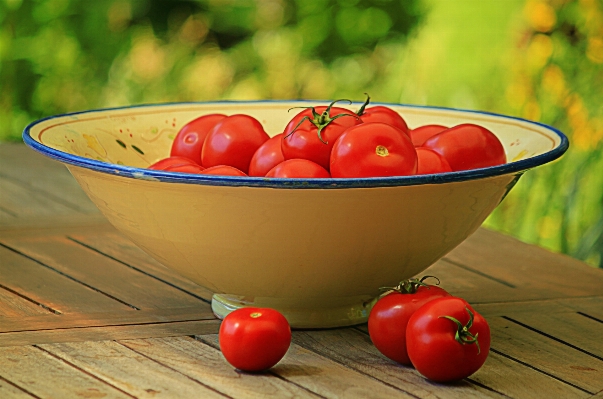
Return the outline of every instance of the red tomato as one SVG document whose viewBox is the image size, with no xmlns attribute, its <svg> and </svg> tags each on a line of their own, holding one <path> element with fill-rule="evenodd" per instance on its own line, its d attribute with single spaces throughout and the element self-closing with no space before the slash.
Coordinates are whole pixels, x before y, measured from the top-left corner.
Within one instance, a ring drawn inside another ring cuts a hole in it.
<svg viewBox="0 0 603 399">
<path fill-rule="evenodd" d="M 259 177 L 264 176 L 276 165 L 284 161 L 284 158 L 281 147 L 281 143 L 284 135 L 281 133 L 271 138 L 262 144 L 255 152 L 250 162 L 249 169 L 249 176 L 257 176 Z"/>
<path fill-rule="evenodd" d="M 417 147 L 416 150 L 418 162 L 417 174 L 431 174 L 440 173 L 451 172 L 452 170 L 445 158 L 438 153 L 428 148 L 424 147 Z"/>
<path fill-rule="evenodd" d="M 249 307 L 238 309 L 230 313 L 223 319 L 219 331 L 219 343 L 221 351 L 228 362 L 236 368 L 245 371 L 259 371 L 271 368 L 283 358 L 289 348 L 291 340 L 291 332 L 289 324 L 284 316 L 274 309 Z"/>
<path fill-rule="evenodd" d="M 390 108 L 383 106 L 376 106 L 365 109 L 361 114 L 360 112 L 359 115 L 364 123 L 368 123 L 379 122 L 388 124 L 393 126 L 399 129 L 407 135 L 408 135 L 409 129 L 405 121 L 399 113 Z"/>
<path fill-rule="evenodd" d="M 307 109 L 299 113 L 289 122 L 284 131 L 285 138 L 282 142 L 282 151 L 285 159 L 294 159 L 299 158 L 311 160 L 328 170 L 329 168 L 331 150 L 337 138 L 349 127 L 354 126 L 362 122 L 356 114 L 346 108 L 332 107 L 333 103 L 331 105 Z"/>
<path fill-rule="evenodd" d="M 306 159 L 290 159 L 282 162 L 271 169 L 266 175 L 266 177 L 287 178 L 329 178 L 331 177 L 328 171 L 316 163 Z"/>
<path fill-rule="evenodd" d="M 453 171 L 457 171 L 488 167 L 506 163 L 506 157 L 504 147 L 496 136 L 486 128 L 472 124 L 461 124 L 446 130 L 426 140 L 423 146 L 431 149 L 437 152 L 447 160 Z"/>
<path fill-rule="evenodd" d="M 242 171 L 247 174 L 251 159 L 256 150 L 266 141 L 270 138 L 264 130 L 260 122 L 256 119 L 248 115 L 236 114 L 225 118 L 218 122 L 208 134 L 205 139 L 201 153 L 201 164 L 207 168 L 219 165 L 227 165 L 232 166 Z"/>
<path fill-rule="evenodd" d="M 410 139 L 397 128 L 383 123 L 364 123 L 349 128 L 339 137 L 334 146 L 331 154 L 330 169 L 332 177 L 337 178 L 392 176 L 412 175 L 416 173 L 417 167 L 417 155 Z"/>
<path fill-rule="evenodd" d="M 426 125 L 418 127 L 409 131 L 409 135 L 415 147 L 419 147 L 423 145 L 426 140 L 435 135 L 447 129 L 447 127 L 440 125 L 433 124 L 431 125 Z"/>
<path fill-rule="evenodd" d="M 424 304 L 437 298 L 451 296 L 448 292 L 439 287 L 422 283 L 429 276 L 425 276 L 421 280 L 413 279 L 402 282 L 390 293 L 380 298 L 373 307 L 369 315 L 368 324 L 369 335 L 376 348 L 385 356 L 399 363 L 411 365 L 406 348 L 406 328 L 411 315 Z"/>
<path fill-rule="evenodd" d="M 201 165 L 201 151 L 205 139 L 210 130 L 220 121 L 226 117 L 226 115 L 218 114 L 208 114 L 200 117 L 188 123 L 183 127 L 180 130 L 173 141 L 171 149 L 171 156 L 180 156 L 188 158 Z"/>
<path fill-rule="evenodd" d="M 206 169 L 200 174 L 212 175 L 235 176 L 248 176 L 244 172 L 234 167 L 227 165 L 218 165 Z"/>
<path fill-rule="evenodd" d="M 445 382 L 458 380 L 468 377 L 479 369 L 485 362 L 490 350 L 490 330 L 487 321 L 471 307 L 465 300 L 455 297 L 447 297 L 433 300 L 425 304 L 414 313 L 409 320 L 406 332 L 406 339 L 408 354 L 415 368 L 423 375 L 429 379 L 438 382 Z"/>
<path fill-rule="evenodd" d="M 167 158 L 162 159 L 149 166 L 148 169 L 159 170 L 165 170 L 169 167 L 174 167 L 188 165 L 199 165 L 195 163 L 195 162 L 188 158 L 176 156 L 172 156 Z"/>
</svg>

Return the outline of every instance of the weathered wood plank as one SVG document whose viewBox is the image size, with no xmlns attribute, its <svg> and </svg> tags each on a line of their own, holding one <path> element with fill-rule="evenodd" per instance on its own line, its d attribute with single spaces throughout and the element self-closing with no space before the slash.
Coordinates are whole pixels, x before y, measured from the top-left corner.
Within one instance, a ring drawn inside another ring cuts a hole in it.
<svg viewBox="0 0 603 399">
<path fill-rule="evenodd" d="M 200 334 L 216 334 L 219 329 L 219 320 L 198 320 L 196 321 L 183 321 L 125 325 L 98 327 L 76 328 L 32 331 L 27 331 L 16 333 L 8 333 L 0 334 L 0 347 L 7 346 L 15 346 L 72 342 L 96 341 L 126 339 L 134 339 L 160 337 L 189 336 Z"/>
<path fill-rule="evenodd" d="M 242 398 L 263 398 L 267 397 L 284 398 L 294 398 L 319 397 L 295 385 L 277 377 L 270 372 L 257 374 L 251 374 L 238 371 L 229 365 L 218 350 L 208 345 L 188 337 L 177 337 L 175 338 L 168 338 L 120 341 L 121 344 L 156 361 L 182 373 L 211 387 L 231 397 Z"/>
<path fill-rule="evenodd" d="M 36 396 L 42 398 L 70 398 L 74 397 L 93 398 L 102 398 L 106 399 L 113 398 L 132 398 L 109 384 L 104 383 L 39 349 L 29 346 L 23 347 L 3 348 L 0 352 L 0 375 L 15 385 L 24 389 Z"/>
<path fill-rule="evenodd" d="M 585 316 L 578 313 L 566 312 L 568 313 L 550 313 L 546 314 L 534 313 L 529 314 L 523 313 L 511 313 L 506 317 L 509 321 L 513 321 L 533 330 L 543 335 L 564 343 L 569 346 L 583 351 L 591 356 L 603 361 L 603 323 Z"/>
<path fill-rule="evenodd" d="M 336 330 L 310 331 L 297 331 L 293 333 L 295 343 L 305 348 L 309 349 L 370 377 L 397 388 L 417 397 L 444 398 L 462 397 L 467 398 L 479 398 L 502 397 L 502 395 L 488 390 L 467 381 L 463 381 L 452 385 L 447 385 L 432 383 L 421 376 L 414 368 L 401 365 L 394 362 L 381 355 L 371 342 L 368 335 L 354 329 L 334 329 Z"/>
<path fill-rule="evenodd" d="M 41 191 L 36 191 L 18 184 L 10 180 L 0 176 L 0 191 L 2 194 L 0 197 L 0 206 L 4 212 L 19 218 L 28 218 L 49 216 L 56 215 L 68 215 L 76 213 L 80 213 L 80 211 L 68 206 L 57 198 L 54 198 Z"/>
<path fill-rule="evenodd" d="M 17 183 L 31 191 L 43 193 L 62 203 L 73 210 L 83 213 L 98 213 L 96 206 L 91 202 L 65 166 L 59 162 L 42 155 L 20 143 L 0 143 L 0 175 Z"/>
<path fill-rule="evenodd" d="M 63 314 L 58 316 L 50 313 L 43 315 L 8 318 L 3 318 L 0 327 L 0 339 L 4 333 L 14 332 L 44 330 L 75 328 L 112 326 L 157 323 L 165 323 L 175 321 L 215 320 L 209 304 L 202 304 L 202 306 L 186 308 L 154 309 L 136 311 L 132 309 L 119 312 Z"/>
<path fill-rule="evenodd" d="M 60 313 L 70 313 L 120 311 L 129 307 L 74 281 L 23 256 L 0 245 L 0 280 L 2 285 L 37 303 L 42 305 L 47 309 L 52 309 Z"/>
<path fill-rule="evenodd" d="M 600 295 L 603 290 L 603 270 L 591 267 L 580 261 L 561 254 L 556 254 L 541 248 L 523 243 L 512 237 L 481 228 L 444 258 L 449 261 L 504 282 L 522 290 L 531 290 L 538 299 L 591 296 Z M 513 302 L 513 297 L 507 299 Z"/>
<path fill-rule="evenodd" d="M 536 398 L 540 399 L 557 398 L 571 399 L 572 398 L 588 398 L 591 394 L 570 385 L 538 371 L 530 367 L 512 360 L 491 351 L 485 364 L 474 374 L 468 379 L 488 387 L 496 391 L 513 398 Z"/>
<path fill-rule="evenodd" d="M 489 323 L 492 333 L 492 349 L 508 356 L 541 371 L 589 392 L 593 394 L 603 389 L 603 361 L 592 357 L 559 342 L 518 325 L 500 317 L 489 318 Z"/>
<path fill-rule="evenodd" d="M 413 396 L 403 391 L 384 384 L 366 375 L 359 373 L 314 352 L 292 343 L 286 355 L 271 371 L 282 378 L 326 398 L 368 398 L 403 397 L 412 398 Z M 218 335 L 203 335 L 196 338 L 214 347 L 219 348 Z"/>
<path fill-rule="evenodd" d="M 28 393 L 21 388 L 19 388 L 1 377 L 0 378 L 0 397 L 4 399 L 31 399 L 36 397 Z"/>
<path fill-rule="evenodd" d="M 49 311 L 40 306 L 9 291 L 1 285 L 1 280 L 0 283 L 0 329 L 2 324 L 7 323 L 6 318 L 12 317 L 21 319 L 20 318 L 24 316 L 39 315 L 45 315 L 49 313 Z M 2 276 L 1 272 L 0 276 Z"/>
<path fill-rule="evenodd" d="M 148 308 L 165 308 L 190 307 L 206 302 L 182 291 L 89 249 L 67 238 L 51 236 L 52 237 L 25 237 L 14 239 L 7 238 L 3 240 L 5 244 L 38 261 L 76 279 L 81 282 L 125 303 L 141 309 Z"/>
<path fill-rule="evenodd" d="M 575 297 L 555 299 L 535 300 L 520 302 L 516 302 L 478 303 L 472 303 L 472 306 L 482 315 L 491 317 L 498 316 L 503 316 L 511 314 L 526 313 L 526 314 L 555 312 L 559 313 L 576 312 L 580 311 L 588 314 L 597 315 L 597 310 L 603 308 L 603 296 L 592 296 L 590 297 Z"/>
<path fill-rule="evenodd" d="M 223 398 L 224 396 L 200 382 L 144 356 L 116 342 L 110 341 L 89 342 L 41 345 L 40 347 L 58 357 L 93 375 L 97 378 L 138 398 Z"/>
<path fill-rule="evenodd" d="M 143 251 L 124 236 L 116 232 L 106 232 L 98 234 L 70 234 L 70 238 L 96 251 L 121 262 L 144 273 L 151 275 L 190 294 L 206 300 L 210 302 L 213 292 L 196 284 L 164 266 Z"/>
</svg>

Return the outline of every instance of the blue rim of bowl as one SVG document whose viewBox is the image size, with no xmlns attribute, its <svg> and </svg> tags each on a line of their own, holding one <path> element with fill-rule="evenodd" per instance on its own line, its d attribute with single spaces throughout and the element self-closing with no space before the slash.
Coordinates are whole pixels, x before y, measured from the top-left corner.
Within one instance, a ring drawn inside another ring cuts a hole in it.
<svg viewBox="0 0 603 399">
<path fill-rule="evenodd" d="M 121 177 L 152 181 L 219 186 L 240 186 L 297 189 L 329 189 L 385 187 L 448 183 L 485 178 L 509 174 L 519 174 L 533 168 L 555 160 L 565 153 L 569 147 L 569 140 L 562 132 L 548 125 L 516 117 L 483 111 L 459 109 L 455 108 L 419 105 L 386 103 L 371 103 L 372 107 L 377 105 L 448 111 L 492 116 L 526 123 L 545 128 L 559 136 L 560 144 L 549 151 L 526 159 L 490 167 L 463 171 L 438 174 L 383 177 L 356 178 L 301 179 L 202 175 L 159 171 L 114 164 L 78 156 L 54 149 L 36 141 L 30 136 L 30 130 L 36 125 L 47 120 L 89 113 L 136 108 L 164 106 L 238 104 L 245 105 L 261 103 L 269 104 L 290 103 L 306 103 L 322 105 L 331 101 L 303 100 L 272 100 L 250 101 L 225 101 L 145 104 L 82 111 L 51 116 L 37 120 L 26 126 L 23 132 L 23 140 L 26 145 L 44 155 L 66 164 L 84 168 Z"/>
</svg>

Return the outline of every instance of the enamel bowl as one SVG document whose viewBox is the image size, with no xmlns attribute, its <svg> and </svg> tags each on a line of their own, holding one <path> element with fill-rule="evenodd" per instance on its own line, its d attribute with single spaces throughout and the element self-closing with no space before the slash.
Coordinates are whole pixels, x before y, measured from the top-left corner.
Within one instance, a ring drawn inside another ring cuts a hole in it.
<svg viewBox="0 0 603 399">
<path fill-rule="evenodd" d="M 478 228 L 525 171 L 560 157 L 568 147 L 567 138 L 560 132 L 545 125 L 510 117 L 480 112 L 384 103 L 399 112 L 411 127 L 434 123 L 450 126 L 462 123 L 475 123 L 491 129 L 503 143 L 509 163 L 500 166 L 437 175 L 352 179 L 276 179 L 183 174 L 144 169 L 155 161 L 168 156 L 173 138 L 184 124 L 204 114 L 215 113 L 252 115 L 260 121 L 271 136 L 280 133 L 293 114 L 289 108 L 327 104 L 307 101 L 257 101 L 166 104 L 95 110 L 46 118 L 30 124 L 22 136 L 29 147 L 65 164 L 90 198 L 114 226 L 159 262 L 215 293 L 212 302 L 213 311 L 219 318 L 242 306 L 271 307 L 282 312 L 294 328 L 322 328 L 358 324 L 367 320 L 372 300 L 381 293 L 379 287 L 394 286 L 403 279 L 417 275 L 458 245 Z"/>
</svg>

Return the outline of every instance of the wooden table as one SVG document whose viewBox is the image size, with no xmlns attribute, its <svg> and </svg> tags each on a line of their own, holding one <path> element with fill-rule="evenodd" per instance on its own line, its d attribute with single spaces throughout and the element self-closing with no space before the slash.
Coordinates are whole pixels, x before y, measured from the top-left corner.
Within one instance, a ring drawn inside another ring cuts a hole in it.
<svg viewBox="0 0 603 399">
<path fill-rule="evenodd" d="M 325 330 L 294 331 L 292 344 L 285 358 L 270 371 L 256 375 L 239 372 L 227 364 L 220 353 L 216 334 L 219 326 L 210 309 L 211 293 L 164 268 L 112 228 L 87 198 L 63 165 L 41 156 L 21 144 L 0 144 L 0 398 L 63 398 L 330 397 L 371 397 L 458 398 L 476 397 L 551 398 L 603 398 L 603 273 L 574 259 L 525 244 L 504 235 L 482 229 L 424 273 L 439 276 L 443 288 L 468 300 L 489 322 L 492 332 L 492 349 L 486 364 L 470 378 L 455 384 L 435 384 L 424 379 L 414 369 L 390 362 L 372 346 L 365 326 Z"/>
</svg>

